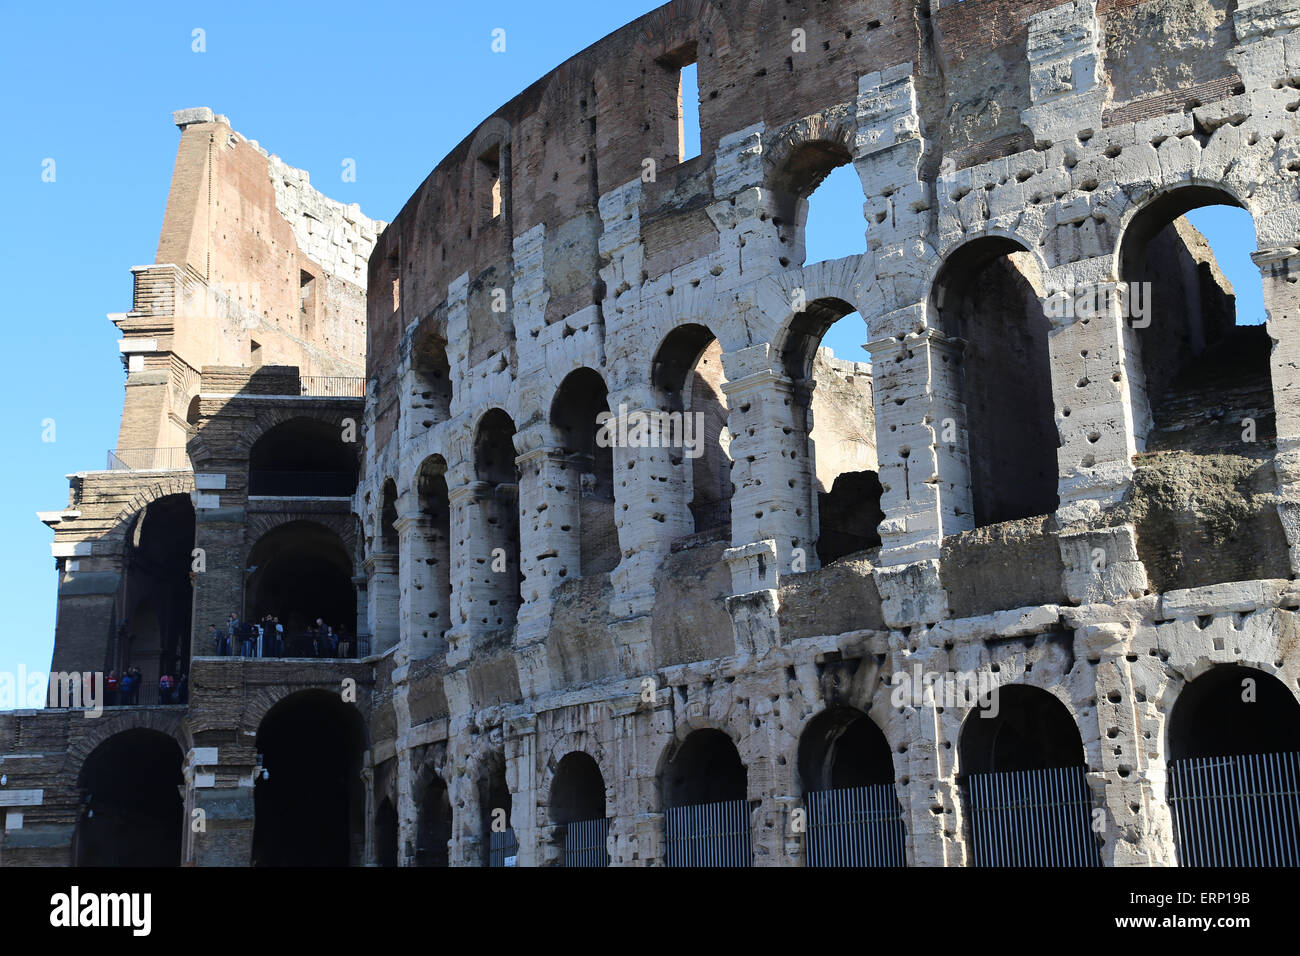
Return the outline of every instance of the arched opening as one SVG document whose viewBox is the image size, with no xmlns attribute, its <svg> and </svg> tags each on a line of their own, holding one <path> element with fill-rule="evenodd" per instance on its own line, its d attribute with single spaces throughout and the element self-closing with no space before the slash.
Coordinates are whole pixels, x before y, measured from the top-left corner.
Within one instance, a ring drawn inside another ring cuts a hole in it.
<svg viewBox="0 0 1300 956">
<path fill-rule="evenodd" d="M 356 490 L 358 470 L 355 451 L 344 442 L 338 425 L 317 419 L 299 418 L 278 424 L 261 436 L 251 449 L 249 460 L 249 496 L 298 497 L 350 497 Z"/>
<path fill-rule="evenodd" d="M 364 843 L 365 797 L 361 766 L 365 743 L 365 731 L 359 709 L 342 701 L 338 694 L 323 690 L 308 690 L 293 694 L 272 707 L 260 724 L 255 742 L 262 769 L 255 779 L 254 808 L 253 864 L 261 866 L 343 866 L 359 864 Z"/>
<path fill-rule="evenodd" d="M 1170 788 L 1169 801 L 1175 824 L 1175 839 L 1181 865 L 1187 866 L 1300 866 L 1300 704 L 1285 683 L 1258 669 L 1237 665 L 1217 665 L 1187 685 L 1178 696 L 1169 719 Z"/>
<path fill-rule="evenodd" d="M 1098 848 L 1091 830 L 1092 800 L 1085 776 L 1087 769 L 1079 730 L 1066 707 L 1049 692 L 1027 685 L 1008 685 L 995 688 L 964 720 L 959 740 L 960 776 L 970 817 L 970 844 L 976 866 L 1100 866 Z"/>
<path fill-rule="evenodd" d="M 605 783 L 598 765 L 592 757 L 580 750 L 564 755 L 557 766 L 551 789 L 550 819 L 558 827 L 563 850 L 563 859 L 565 867 L 600 867 L 609 865 L 606 843 L 608 834 Z"/>
<path fill-rule="evenodd" d="M 416 865 L 427 867 L 447 867 L 449 863 L 449 844 L 452 834 L 452 811 L 447 785 L 436 775 L 428 783 L 418 801 Z"/>
<path fill-rule="evenodd" d="M 415 590 L 411 602 L 411 622 L 423 638 L 426 652 L 442 646 L 446 632 L 451 626 L 451 539 L 449 494 L 446 478 L 446 462 L 436 454 L 423 462 L 417 475 L 417 487 L 420 512 L 419 549 L 412 575 Z"/>
<path fill-rule="evenodd" d="M 781 352 L 784 369 L 794 388 L 793 416 L 796 433 L 807 437 L 798 459 L 807 469 L 804 477 L 815 496 L 818 519 L 817 558 L 824 565 L 846 555 L 880 546 L 878 527 L 883 519 L 875 430 L 872 371 L 870 363 L 838 360 L 832 350 L 821 346 L 828 335 L 845 327 L 856 328 L 860 337 L 866 336 L 858 315 L 843 299 L 823 298 L 807 304 L 790 322 Z"/>
<path fill-rule="evenodd" d="M 414 434 L 419 434 L 449 418 L 452 395 L 452 380 L 446 350 L 446 342 L 434 334 L 425 334 L 413 347 L 411 357 L 411 369 L 413 374 L 410 423 Z"/>
<path fill-rule="evenodd" d="M 190 401 L 187 406 L 186 421 L 192 433 L 201 416 L 201 401 L 200 396 L 196 395 Z"/>
<path fill-rule="evenodd" d="M 480 420 L 475 439 L 475 476 L 484 486 L 478 499 L 479 521 L 473 532 L 482 539 L 482 547 L 475 549 L 477 565 L 471 573 L 477 584 L 471 588 L 470 611 L 478 624 L 491 628 L 514 627 L 522 597 L 518 496 L 518 475 L 514 442 L 515 426 L 508 414 L 500 409 L 492 409 Z"/>
<path fill-rule="evenodd" d="M 328 657 L 360 653 L 353 631 L 356 619 L 356 592 L 352 582 L 353 564 L 344 543 L 333 530 L 311 521 L 293 521 L 272 529 L 252 547 L 248 561 L 245 620 L 264 624 L 262 656 Z M 275 623 L 283 629 L 283 636 L 278 638 Z"/>
<path fill-rule="evenodd" d="M 481 770 L 479 784 L 481 832 L 487 835 L 484 862 L 488 867 L 512 867 L 517 865 L 519 845 L 511 817 L 512 809 L 512 796 L 506 779 L 504 754 L 494 751 L 487 757 Z"/>
<path fill-rule="evenodd" d="M 675 435 L 686 436 L 688 415 L 693 447 L 684 447 L 685 442 L 667 441 L 670 459 L 679 474 L 696 533 L 717 529 L 730 535 L 730 503 L 732 494 L 730 446 L 731 436 L 727 428 L 728 409 L 723 387 L 726 381 L 721 359 L 721 345 L 709 330 L 701 325 L 692 324 L 679 327 L 667 336 L 657 352 L 652 365 L 652 382 L 658 393 L 662 412 L 682 417 Z M 673 431 L 672 417 L 666 419 L 659 436 Z"/>
<path fill-rule="evenodd" d="M 863 235 L 866 225 L 862 212 L 865 199 L 847 147 L 831 140 L 817 140 L 804 143 L 792 151 L 772 180 L 771 188 L 776 204 L 774 219 L 785 252 L 779 260 L 781 267 L 828 260 L 863 251 Z"/>
<path fill-rule="evenodd" d="M 188 494 L 167 495 L 147 505 L 138 514 L 126 543 L 123 582 L 123 605 L 126 609 L 124 640 L 111 657 L 110 668 L 120 675 L 136 668 L 139 672 L 129 701 L 118 698 L 117 703 L 159 704 L 159 678 L 166 674 L 177 680 L 189 669 L 193 587 L 190 576 L 195 540 L 195 510 Z"/>
<path fill-rule="evenodd" d="M 1141 375 L 1129 383 L 1138 417 L 1136 436 L 1148 452 L 1184 451 L 1196 454 L 1227 453 L 1252 456 L 1271 446 L 1276 434 L 1270 367 L 1272 343 L 1265 329 L 1261 274 L 1251 262 L 1246 269 L 1233 269 L 1237 282 L 1230 281 L 1216 257 L 1216 251 L 1245 252 L 1257 247 L 1253 220 L 1234 198 L 1223 191 L 1203 186 L 1187 186 L 1161 194 L 1135 215 L 1126 228 L 1120 246 L 1119 267 L 1128 347 L 1140 357 Z M 1250 302 L 1248 310 L 1238 310 L 1241 302 Z"/>
<path fill-rule="evenodd" d="M 894 770 L 891 752 L 883 733 L 869 717 L 852 707 L 832 707 L 811 720 L 799 739 L 798 768 L 807 814 L 807 865 L 811 867 L 836 866 L 905 866 L 905 826 L 894 786 Z"/>
<path fill-rule="evenodd" d="M 667 761 L 661 777 L 662 794 L 666 817 L 668 866 L 752 866 L 752 857 L 747 796 L 747 773 L 735 745 L 726 733 L 712 729 L 702 729 L 693 732 L 678 746 Z"/>
<path fill-rule="evenodd" d="M 1047 319 L 1035 284 L 1039 273 L 1034 258 L 1013 240 L 988 236 L 965 244 L 948 257 L 937 275 L 931 295 L 939 330 L 954 348 L 940 344 L 940 361 L 936 366 L 937 390 L 960 396 L 947 415 L 934 423 L 940 444 L 955 461 L 956 483 L 948 486 L 952 504 L 944 507 L 955 519 L 954 527 L 974 527 L 1054 513 L 1057 507 L 1059 433 L 1055 422 Z"/>
<path fill-rule="evenodd" d="M 84 800 L 74 839 L 75 866 L 130 866 L 171 867 L 180 865 L 185 821 L 180 788 L 185 785 L 181 770 L 183 755 L 177 742 L 166 734 L 142 728 L 118 732 L 96 748 L 85 761 L 77 780 Z"/>
<path fill-rule="evenodd" d="M 376 864 L 381 867 L 396 867 L 398 863 L 398 849 L 399 829 L 397 813 L 391 801 L 386 797 L 378 806 L 375 815 L 374 843 Z"/>
<path fill-rule="evenodd" d="M 601 431 L 597 416 L 609 412 L 607 390 L 601 375 L 589 368 L 580 368 L 566 376 L 552 403 L 551 418 L 567 467 L 575 474 L 567 484 L 569 493 L 578 497 L 578 525 L 581 575 L 605 574 L 613 570 L 619 562 L 620 552 L 614 516 L 613 460 L 612 443 L 598 439 Z"/>
</svg>

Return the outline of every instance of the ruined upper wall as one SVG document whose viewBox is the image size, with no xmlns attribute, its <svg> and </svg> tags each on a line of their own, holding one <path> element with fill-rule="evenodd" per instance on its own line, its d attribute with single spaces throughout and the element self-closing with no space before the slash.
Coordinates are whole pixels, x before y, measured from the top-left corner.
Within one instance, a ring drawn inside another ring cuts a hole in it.
<svg viewBox="0 0 1300 956">
<path fill-rule="evenodd" d="M 679 0 L 651 12 L 575 56 L 497 110 L 436 167 L 379 240 L 371 265 L 368 323 L 369 374 L 381 384 L 375 443 L 382 449 L 393 429 L 394 371 L 404 332 L 434 317 L 458 277 L 467 277 L 468 337 L 449 344 L 449 357 L 472 368 L 499 352 L 509 368 L 519 363 L 509 309 L 492 311 L 490 296 L 500 288 L 513 305 L 513 242 L 542 225 L 547 325 L 602 300 L 599 198 L 642 175 L 647 160 L 655 161 L 656 181 L 644 183 L 638 202 L 648 279 L 716 250 L 717 230 L 704 210 L 714 197 L 716 149 L 723 138 L 760 123 L 769 133 L 821 113 L 809 140 L 848 142 L 860 76 L 898 66 L 911 69 L 924 145 L 920 173 L 925 178 L 1034 148 L 1043 131 L 1031 132 L 1021 114 L 1065 91 L 1082 92 L 1084 78 L 1068 75 L 1080 67 L 1052 59 L 1089 37 L 1072 38 L 1073 21 L 1039 26 L 1031 42 L 1030 18 L 1058 6 L 1057 0 L 974 0 L 938 5 L 830 0 L 819 2 Z M 1102 1 L 1096 10 L 1104 61 L 1097 66 L 1100 126 L 1181 110 L 1233 94 L 1241 82 L 1227 56 L 1234 42 L 1232 18 L 1221 0 Z M 678 163 L 676 71 L 697 57 L 702 155 Z M 493 158 L 498 162 L 503 209 L 492 216 Z M 843 129 L 827 127 L 838 105 L 843 107 Z M 773 167 L 768 186 L 785 173 Z"/>
<path fill-rule="evenodd" d="M 364 300 L 367 261 L 376 236 L 384 224 L 365 217 L 356 204 L 347 205 L 328 198 L 311 186 L 306 172 L 289 166 L 231 128 L 229 120 L 207 109 L 181 110 L 173 117 L 182 132 L 156 262 L 178 265 L 192 282 L 178 306 L 172 349 L 194 369 L 210 364 L 292 364 L 307 374 L 359 375 L 364 363 Z M 252 355 L 250 342 L 260 345 L 260 354 Z M 207 286 L 201 294 L 193 285 Z"/>
</svg>

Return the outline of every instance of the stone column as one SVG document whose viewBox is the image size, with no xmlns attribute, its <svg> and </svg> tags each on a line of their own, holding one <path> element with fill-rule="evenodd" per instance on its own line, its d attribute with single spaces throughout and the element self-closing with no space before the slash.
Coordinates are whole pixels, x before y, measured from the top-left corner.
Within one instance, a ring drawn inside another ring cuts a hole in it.
<svg viewBox="0 0 1300 956">
<path fill-rule="evenodd" d="M 1277 438 L 1275 464 L 1280 498 L 1277 506 L 1289 547 L 1291 565 L 1294 573 L 1300 573 L 1300 250 L 1292 246 L 1258 251 L 1251 256 L 1263 272 L 1263 292 L 1268 319 L 1267 328 L 1273 343 L 1270 365 Z"/>
<path fill-rule="evenodd" d="M 811 424 L 810 401 L 806 423 L 796 420 L 795 409 L 799 407 L 794 383 L 772 367 L 777 358 L 768 344 L 762 344 L 722 355 L 728 381 L 722 386 L 727 398 L 732 439 L 730 450 L 733 463 L 732 540 L 736 548 L 769 538 L 775 542 L 778 571 L 816 569 L 817 510 L 809 457 Z M 811 383 L 799 383 L 806 398 L 811 399 Z"/>
<path fill-rule="evenodd" d="M 364 562 L 367 578 L 368 615 L 371 629 L 371 652 L 377 655 L 398 644 L 400 637 L 400 615 L 399 554 L 373 553 Z"/>
<path fill-rule="evenodd" d="M 506 778 L 511 797 L 510 822 L 519 844 L 517 867 L 533 867 L 539 865 L 536 781 L 536 717 L 530 715 L 510 720 L 505 727 Z"/>
<path fill-rule="evenodd" d="M 255 753 L 251 744 L 231 747 L 195 746 L 187 753 L 183 767 L 186 784 L 185 808 L 190 817 L 185 821 L 186 833 L 183 853 L 186 864 L 195 866 L 246 867 L 251 864 L 255 821 L 254 787 L 257 769 Z"/>
<path fill-rule="evenodd" d="M 231 612 L 244 616 L 244 590 L 246 584 L 244 542 L 244 508 L 200 509 L 196 511 L 195 547 L 202 549 L 206 569 L 194 577 L 191 649 L 192 656 L 210 656 L 216 653 L 209 636 L 208 625 L 214 623 L 224 632 Z"/>
<path fill-rule="evenodd" d="M 519 496 L 521 561 L 524 584 L 515 642 L 521 692 L 528 698 L 553 689 L 546 649 L 555 589 L 561 582 L 581 577 L 580 474 L 557 448 L 541 445 L 520 455 L 517 461 L 520 477 Z M 517 437 L 517 444 L 529 444 L 529 436 Z"/>
<path fill-rule="evenodd" d="M 443 644 L 440 635 L 448 611 L 439 608 L 443 602 L 436 586 L 436 578 L 432 570 L 436 532 L 428 516 L 417 511 L 402 514 L 394 524 L 399 534 L 399 580 L 400 600 L 399 631 L 400 639 L 411 660 L 421 660 L 434 655 Z"/>
<path fill-rule="evenodd" d="M 619 442 L 612 450 L 615 492 L 615 521 L 622 558 L 610 576 L 614 594 L 611 604 L 611 630 L 623 672 L 631 676 L 646 674 L 652 665 L 650 638 L 650 617 L 655 602 L 654 577 L 674 539 L 691 533 L 694 527 L 689 508 L 692 493 L 689 460 L 674 461 L 674 449 L 627 446 Z M 626 419 L 613 418 L 609 424 L 616 434 L 625 434 L 628 421 L 659 410 L 648 387 L 623 391 L 611 404 L 617 414 L 626 411 Z"/>
<path fill-rule="evenodd" d="M 1089 762 L 1101 770 L 1088 774 L 1094 805 L 1093 828 L 1102 839 L 1101 859 L 1104 866 L 1177 866 L 1172 817 L 1167 800 L 1165 755 L 1161 743 L 1167 722 L 1156 706 L 1157 697 L 1136 672 L 1161 669 L 1160 661 L 1144 654 L 1135 664 L 1126 660 L 1132 631 L 1129 623 L 1103 623 L 1080 627 L 1075 634 L 1075 654 L 1078 659 L 1100 659 L 1096 668 L 1096 724 L 1093 728 L 1081 727 L 1086 745 L 1093 731 L 1101 744 Z M 1146 702 L 1138 703 L 1138 691 L 1142 692 Z"/>
</svg>

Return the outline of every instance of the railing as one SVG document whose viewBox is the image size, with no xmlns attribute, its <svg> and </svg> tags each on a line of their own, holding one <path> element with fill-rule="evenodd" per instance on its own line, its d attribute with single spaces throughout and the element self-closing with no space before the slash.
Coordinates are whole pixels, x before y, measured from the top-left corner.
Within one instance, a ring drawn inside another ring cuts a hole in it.
<svg viewBox="0 0 1300 956">
<path fill-rule="evenodd" d="M 159 448 L 121 448 L 108 451 L 107 458 L 107 470 L 114 471 L 124 470 L 131 471 L 193 470 L 185 446 Z"/>
<path fill-rule="evenodd" d="M 974 860 L 976 866 L 1055 866 L 1084 867 L 1101 866 L 1098 848 L 1091 830 L 1091 797 L 1086 781 L 1086 767 L 1078 766 L 1039 770 L 974 774 L 968 778 L 968 793 L 971 810 Z"/>
<path fill-rule="evenodd" d="M 744 799 L 717 803 L 670 808 L 666 812 L 667 848 L 667 865 L 671 867 L 752 867 L 752 852 L 749 825 L 749 805 Z"/>
<path fill-rule="evenodd" d="M 905 831 L 902 812 L 893 784 L 875 785 L 807 793 L 808 829 L 807 867 L 905 867 Z"/>
<path fill-rule="evenodd" d="M 357 474 L 350 472 L 302 471 L 250 471 L 249 482 L 249 495 L 280 497 L 350 497 L 356 490 Z"/>
<path fill-rule="evenodd" d="M 222 647 L 210 648 L 210 652 L 216 656 L 243 657 L 261 659 L 327 659 L 358 660 L 370 656 L 371 641 L 369 636 L 350 636 L 339 641 L 337 648 L 324 638 L 305 632 L 288 632 L 278 639 L 273 635 L 264 633 L 259 640 L 255 632 L 249 640 L 251 653 L 243 654 L 244 636 L 237 634 L 232 642 L 228 637 Z"/>
<path fill-rule="evenodd" d="M 1175 841 L 1182 866 L 1249 867 L 1300 866 L 1300 753 L 1291 752 L 1188 759 L 1172 761 L 1169 800 L 1175 823 Z"/>
<path fill-rule="evenodd" d="M 137 706 L 176 705 L 187 703 L 188 687 L 182 688 L 173 687 L 165 699 L 157 682 L 148 682 L 133 689 L 129 696 L 124 694 L 120 689 L 112 692 L 105 690 L 104 707 Z"/>
<path fill-rule="evenodd" d="M 512 867 L 516 866 L 519 847 L 518 839 L 513 828 L 508 828 L 503 832 L 491 831 L 489 845 L 489 867 Z"/>
<path fill-rule="evenodd" d="M 610 861 L 607 846 L 609 822 L 606 818 L 568 823 L 563 844 L 565 867 L 607 867 Z"/>
<path fill-rule="evenodd" d="M 322 376 L 300 376 L 300 393 L 305 396 L 326 397 L 350 397 L 365 398 L 366 379 L 362 377 Z"/>
</svg>

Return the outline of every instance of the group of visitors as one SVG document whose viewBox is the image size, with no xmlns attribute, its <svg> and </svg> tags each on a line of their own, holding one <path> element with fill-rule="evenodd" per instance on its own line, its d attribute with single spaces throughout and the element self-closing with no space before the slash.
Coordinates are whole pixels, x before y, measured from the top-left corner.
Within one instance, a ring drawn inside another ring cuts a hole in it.
<svg viewBox="0 0 1300 956">
<path fill-rule="evenodd" d="M 209 634 L 214 652 L 217 656 L 235 656 L 265 658 L 280 657 L 351 657 L 353 645 L 341 629 L 336 629 L 318 617 L 304 632 L 293 634 L 287 632 L 277 616 L 266 613 L 257 623 L 241 621 L 236 613 L 231 613 L 223 630 L 215 624 L 209 624 Z"/>
<path fill-rule="evenodd" d="M 140 701 L 140 694 L 144 679 L 140 667 L 128 666 L 120 676 L 116 670 L 110 670 L 105 679 L 105 706 L 119 706 L 138 705 Z M 157 703 L 166 705 L 186 703 L 189 676 L 183 672 L 178 676 L 163 672 L 158 681 L 158 696 Z"/>
</svg>

